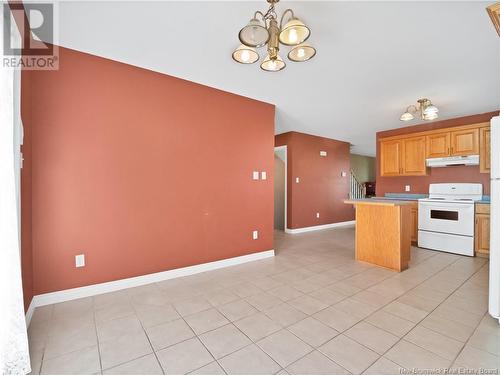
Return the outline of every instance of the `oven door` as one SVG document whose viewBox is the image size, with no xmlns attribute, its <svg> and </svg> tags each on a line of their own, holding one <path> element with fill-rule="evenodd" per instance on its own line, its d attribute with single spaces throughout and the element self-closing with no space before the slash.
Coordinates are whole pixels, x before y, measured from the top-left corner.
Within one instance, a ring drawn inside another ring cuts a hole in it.
<svg viewBox="0 0 500 375">
<path fill-rule="evenodd" d="M 474 203 L 456 203 L 428 202 L 419 202 L 418 221 L 419 230 L 423 230 L 437 232 L 469 236 L 474 236 Z"/>
</svg>

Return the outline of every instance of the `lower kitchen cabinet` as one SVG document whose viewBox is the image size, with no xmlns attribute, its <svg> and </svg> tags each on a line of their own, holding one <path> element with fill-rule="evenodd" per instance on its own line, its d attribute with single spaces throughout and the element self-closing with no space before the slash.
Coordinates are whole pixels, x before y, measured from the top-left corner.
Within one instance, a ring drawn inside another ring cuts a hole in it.
<svg viewBox="0 0 500 375">
<path fill-rule="evenodd" d="M 416 203 L 411 207 L 411 240 L 412 244 L 416 245 L 418 241 L 418 203 L 414 202 Z"/>
<path fill-rule="evenodd" d="M 487 204 L 476 204 L 475 227 L 475 252 L 476 256 L 489 257 L 490 235 L 490 206 Z"/>
</svg>

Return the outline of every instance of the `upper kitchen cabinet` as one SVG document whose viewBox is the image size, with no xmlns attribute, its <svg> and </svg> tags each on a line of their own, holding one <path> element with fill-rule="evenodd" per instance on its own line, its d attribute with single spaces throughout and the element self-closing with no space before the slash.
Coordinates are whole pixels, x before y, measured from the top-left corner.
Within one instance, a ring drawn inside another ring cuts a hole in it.
<svg viewBox="0 0 500 375">
<path fill-rule="evenodd" d="M 383 141 L 380 143 L 381 175 L 384 176 L 412 176 L 425 175 L 427 171 L 425 163 L 425 136 L 415 137 L 394 140 Z"/>
<path fill-rule="evenodd" d="M 381 175 L 384 176 L 396 176 L 402 174 L 401 161 L 402 148 L 402 144 L 401 140 L 396 140 L 394 141 L 385 141 L 380 143 Z"/>
<path fill-rule="evenodd" d="M 404 139 L 402 141 L 402 174 L 405 175 L 419 176 L 420 175 L 426 175 L 427 171 L 425 158 L 426 146 L 426 139 L 424 135 L 420 137 L 415 137 Z"/>
<path fill-rule="evenodd" d="M 445 132 L 433 131 L 426 136 L 426 158 L 436 158 L 452 156 L 460 156 L 475 155 L 479 154 L 479 141 L 480 135 L 479 128 L 469 128 L 465 129 L 455 130 Z"/>
<path fill-rule="evenodd" d="M 458 156 L 475 155 L 479 154 L 479 128 L 473 129 L 468 129 L 453 131 L 450 134 L 451 156 Z"/>
<path fill-rule="evenodd" d="M 435 158 L 446 157 L 450 155 L 450 135 L 449 131 L 444 133 L 440 133 L 428 135 L 426 137 L 426 158 Z"/>
<path fill-rule="evenodd" d="M 490 149 L 491 142 L 490 137 L 490 126 L 480 128 L 480 144 L 479 148 L 480 162 L 480 173 L 490 173 L 490 160 L 491 162 Z"/>
</svg>

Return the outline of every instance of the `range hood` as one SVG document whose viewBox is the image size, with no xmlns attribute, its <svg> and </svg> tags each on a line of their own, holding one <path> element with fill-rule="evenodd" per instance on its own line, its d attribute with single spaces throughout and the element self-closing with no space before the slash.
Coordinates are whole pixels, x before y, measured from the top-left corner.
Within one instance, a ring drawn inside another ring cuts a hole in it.
<svg viewBox="0 0 500 375">
<path fill-rule="evenodd" d="M 458 156 L 438 158 L 432 158 L 426 159 L 426 165 L 429 167 L 437 167 L 460 166 L 458 165 L 467 166 L 472 166 L 479 165 L 479 155 L 471 155 L 467 156 Z"/>
</svg>

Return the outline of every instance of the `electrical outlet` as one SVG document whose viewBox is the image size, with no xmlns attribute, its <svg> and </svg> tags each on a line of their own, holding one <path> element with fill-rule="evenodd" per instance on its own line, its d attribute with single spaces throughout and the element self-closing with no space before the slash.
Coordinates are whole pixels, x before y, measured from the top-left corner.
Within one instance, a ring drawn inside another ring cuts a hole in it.
<svg viewBox="0 0 500 375">
<path fill-rule="evenodd" d="M 259 172 L 257 171 L 253 171 L 253 180 L 259 180 Z"/>
<path fill-rule="evenodd" d="M 259 231 L 255 230 L 252 232 L 252 236 L 253 240 L 257 240 L 258 238 L 258 232 Z"/>
<path fill-rule="evenodd" d="M 261 174 L 261 180 L 267 180 L 267 173 L 264 171 L 262 171 Z"/>
<path fill-rule="evenodd" d="M 341 177 L 346 177 L 346 175 L 347 175 L 345 171 L 342 171 L 341 173 Z"/>
<path fill-rule="evenodd" d="M 84 254 L 80 254 L 75 256 L 75 267 L 79 268 L 80 267 L 84 267 L 85 265 L 85 256 Z"/>
<path fill-rule="evenodd" d="M 298 183 L 300 182 L 300 178 L 298 177 L 296 177 L 295 182 Z"/>
<path fill-rule="evenodd" d="M 327 152 L 325 151 L 320 151 L 320 156 L 325 157 L 327 156 Z"/>
<path fill-rule="evenodd" d="M 318 211 L 316 214 L 316 218 L 319 218 L 320 217 L 320 213 Z"/>
<path fill-rule="evenodd" d="M 410 185 L 405 185 L 405 191 L 407 192 L 411 191 Z"/>
</svg>

